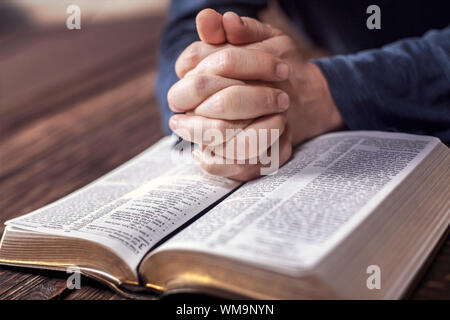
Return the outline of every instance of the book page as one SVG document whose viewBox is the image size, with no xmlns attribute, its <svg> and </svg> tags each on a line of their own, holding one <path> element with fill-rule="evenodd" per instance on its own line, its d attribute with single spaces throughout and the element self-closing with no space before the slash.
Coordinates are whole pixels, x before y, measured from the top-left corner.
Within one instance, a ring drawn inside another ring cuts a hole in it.
<svg viewBox="0 0 450 320">
<path fill-rule="evenodd" d="M 305 144 L 295 151 L 293 158 L 273 176 L 268 176 L 246 184 L 205 215 L 154 251 L 173 249 L 191 249 L 241 259 L 253 263 L 267 265 L 274 269 L 295 273 L 314 264 L 344 238 L 391 192 L 438 143 L 439 139 L 430 137 L 404 134 L 360 131 L 328 134 L 317 138 Z"/>
<path fill-rule="evenodd" d="M 110 248 L 115 252 L 134 269 L 149 249 L 166 236 L 238 186 L 237 182 L 209 175 L 203 172 L 198 164 L 184 157 L 174 156 L 171 150 L 173 141 L 167 136 L 157 144 L 117 169 L 87 186 L 59 200 L 32 213 L 6 222 L 7 225 L 26 230 L 50 234 L 82 238 L 100 243 Z"/>
</svg>

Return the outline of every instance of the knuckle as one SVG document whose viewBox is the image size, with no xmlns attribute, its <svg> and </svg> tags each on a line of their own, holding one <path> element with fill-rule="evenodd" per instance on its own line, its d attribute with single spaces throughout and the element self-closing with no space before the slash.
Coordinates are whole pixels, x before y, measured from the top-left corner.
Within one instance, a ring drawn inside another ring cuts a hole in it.
<svg viewBox="0 0 450 320">
<path fill-rule="evenodd" d="M 183 52 L 179 57 L 176 62 L 175 68 L 176 72 L 179 77 L 182 77 L 186 71 L 197 65 L 197 64 L 200 59 L 201 42 L 200 41 L 196 41 L 196 42 L 191 43 Z"/>
<path fill-rule="evenodd" d="M 191 79 L 192 83 L 193 81 L 192 88 L 197 96 L 202 97 L 205 93 L 206 89 L 208 85 L 209 80 L 207 76 L 205 75 L 194 75 L 196 76 L 192 76 L 192 81 Z"/>
<path fill-rule="evenodd" d="M 187 61 L 192 63 L 197 61 L 200 53 L 202 42 L 200 41 L 195 41 L 195 42 L 188 46 L 184 55 L 184 57 Z"/>
<path fill-rule="evenodd" d="M 280 39 L 283 44 L 284 49 L 285 47 L 284 51 L 289 52 L 293 51 L 291 50 L 296 50 L 296 44 L 293 39 L 289 36 L 285 34 L 284 34 L 280 36 Z"/>
</svg>

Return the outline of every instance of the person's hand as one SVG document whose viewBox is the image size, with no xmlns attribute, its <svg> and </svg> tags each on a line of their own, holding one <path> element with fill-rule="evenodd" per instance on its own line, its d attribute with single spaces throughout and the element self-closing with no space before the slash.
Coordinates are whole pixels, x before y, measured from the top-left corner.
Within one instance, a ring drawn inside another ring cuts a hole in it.
<svg viewBox="0 0 450 320">
<path fill-rule="evenodd" d="M 303 59 L 291 39 L 277 30 L 250 18 L 241 18 L 230 12 L 223 16 L 211 10 L 204 10 L 197 16 L 197 28 L 202 41 L 194 43 L 181 54 L 176 65 L 176 71 L 181 80 L 172 87 L 168 94 L 169 106 L 174 112 L 188 112 L 184 115 L 174 115 L 169 122 L 170 127 L 182 137 L 205 146 L 214 145 L 213 152 L 196 154 L 205 169 L 211 173 L 242 180 L 246 180 L 259 176 L 262 164 L 258 162 L 251 164 L 218 164 L 218 161 L 212 161 L 212 157 L 232 158 L 240 160 L 253 158 L 267 151 L 262 148 L 252 148 L 246 138 L 250 130 L 277 129 L 279 134 L 279 161 L 281 165 L 289 159 L 292 146 L 321 133 L 338 128 L 342 125 L 342 120 L 329 92 L 326 81 L 318 68 Z M 203 135 L 194 135 L 195 128 L 202 128 L 204 133 L 212 128 L 217 129 L 224 134 L 222 140 Z M 225 151 L 229 145 L 236 146 L 234 150 L 249 150 L 242 154 Z M 226 129 L 239 129 L 235 135 L 226 136 Z M 258 135 L 258 147 L 261 139 Z"/>
</svg>

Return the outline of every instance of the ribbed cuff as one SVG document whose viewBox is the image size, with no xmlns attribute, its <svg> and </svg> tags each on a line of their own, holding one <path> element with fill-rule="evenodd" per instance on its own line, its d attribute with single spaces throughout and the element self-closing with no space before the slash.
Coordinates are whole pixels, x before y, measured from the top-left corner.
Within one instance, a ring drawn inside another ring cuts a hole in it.
<svg viewBox="0 0 450 320">
<path fill-rule="evenodd" d="M 319 67 L 327 81 L 332 95 L 339 111 L 347 127 L 352 130 L 364 130 L 377 128 L 376 119 L 373 115 L 374 97 L 375 92 L 370 90 L 370 85 L 363 80 L 363 76 L 360 72 L 360 68 L 356 68 L 351 56 L 344 56 L 340 55 L 336 56 L 310 60 Z"/>
</svg>

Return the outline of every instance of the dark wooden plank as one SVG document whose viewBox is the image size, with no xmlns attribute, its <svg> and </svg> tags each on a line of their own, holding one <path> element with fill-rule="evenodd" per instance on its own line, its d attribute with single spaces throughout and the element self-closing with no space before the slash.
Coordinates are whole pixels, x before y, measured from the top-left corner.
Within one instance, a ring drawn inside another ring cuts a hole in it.
<svg viewBox="0 0 450 320">
<path fill-rule="evenodd" d="M 0 68 L 6 77 L 2 78 L 0 105 L 0 118 L 9 120 L 2 122 L 0 139 L 5 140 L 13 133 L 29 122 L 71 106 L 77 101 L 81 101 L 90 95 L 109 88 L 114 81 L 125 81 L 131 76 L 155 66 L 157 48 L 160 40 L 160 34 L 165 20 L 160 16 L 151 16 L 135 20 L 115 22 L 99 25 L 94 25 L 79 32 L 72 32 L 62 28 L 49 29 L 31 28 L 28 33 L 22 30 L 17 40 L 0 52 Z"/>
<path fill-rule="evenodd" d="M 2 267 L 0 270 L 0 299 L 17 300 L 19 299 L 24 300 L 32 300 L 53 299 L 59 297 L 66 289 L 66 280 L 58 278 L 52 278 L 48 276 L 49 272 L 45 271 L 32 271 L 24 269 L 11 269 Z"/>
<path fill-rule="evenodd" d="M 65 292 L 61 297 L 62 299 L 71 300 L 125 300 L 126 298 L 114 292 L 107 287 L 91 279 L 83 277 L 81 280 L 81 289 L 67 290 Z"/>
</svg>

